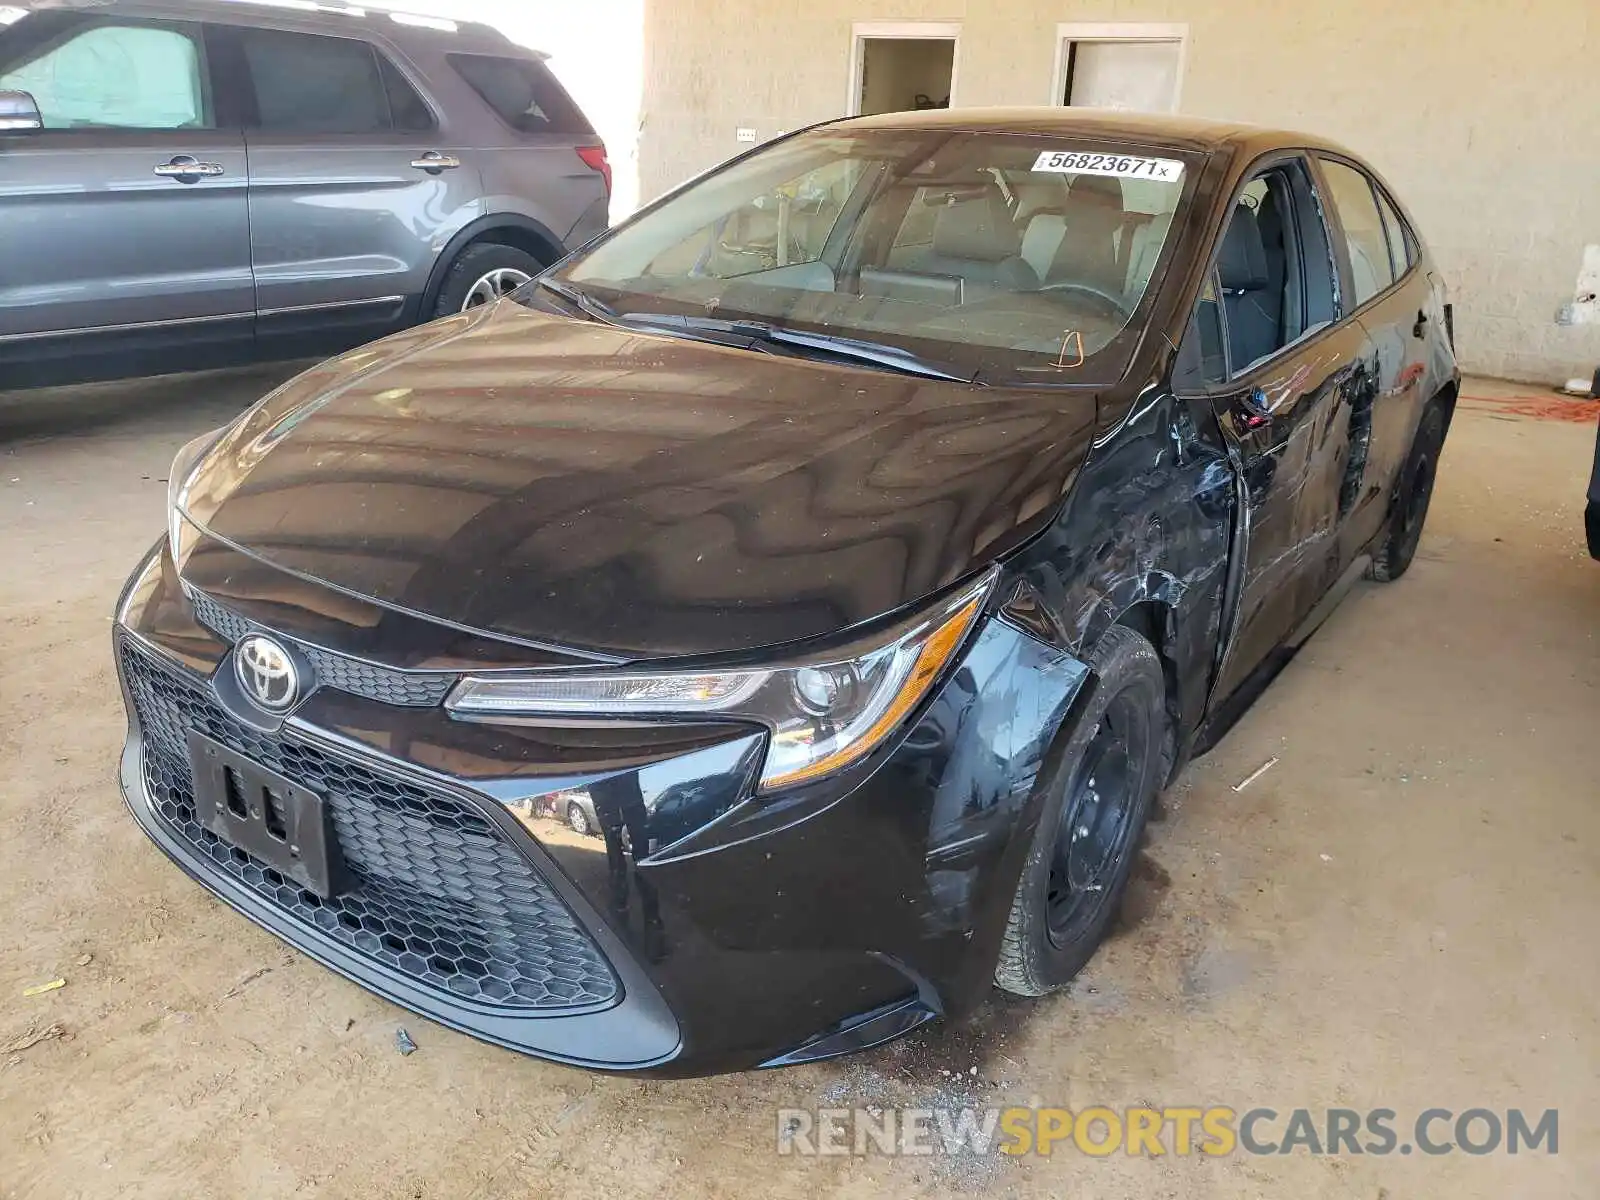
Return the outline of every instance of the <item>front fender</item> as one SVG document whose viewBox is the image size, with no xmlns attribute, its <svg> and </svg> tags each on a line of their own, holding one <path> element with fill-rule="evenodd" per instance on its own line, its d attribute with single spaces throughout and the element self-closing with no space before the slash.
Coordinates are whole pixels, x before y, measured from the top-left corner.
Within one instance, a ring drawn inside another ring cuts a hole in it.
<svg viewBox="0 0 1600 1200">
<path fill-rule="evenodd" d="M 1115 624 L 1130 624 L 1155 640 L 1178 692 L 1168 699 L 1179 720 L 1180 742 L 1199 725 L 1216 659 L 1232 534 L 1235 475 L 1213 421 L 1193 403 L 1163 392 L 1094 450 L 1050 531 L 1018 559 L 1008 584 L 1007 614 L 1035 634 L 1081 657 Z"/>
</svg>

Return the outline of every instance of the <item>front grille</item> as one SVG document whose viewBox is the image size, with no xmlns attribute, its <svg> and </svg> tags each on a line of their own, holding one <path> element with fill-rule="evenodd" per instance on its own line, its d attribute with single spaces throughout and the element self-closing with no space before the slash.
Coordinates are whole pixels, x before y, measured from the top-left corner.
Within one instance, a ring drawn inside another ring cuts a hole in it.
<svg viewBox="0 0 1600 1200">
<path fill-rule="evenodd" d="M 202 592 L 192 590 L 188 593 L 198 621 L 231 644 L 258 628 L 295 645 L 312 666 L 317 684 L 387 704 L 405 707 L 435 707 L 444 700 L 455 680 L 454 674 L 435 671 L 405 671 L 380 666 L 297 641 L 255 625 Z"/>
<path fill-rule="evenodd" d="M 224 873 L 294 920 L 414 980 L 462 998 L 510 1008 L 547 1010 L 600 1005 L 616 999 L 618 986 L 609 966 L 558 895 L 505 839 L 499 828 L 473 807 L 425 787 L 380 775 L 285 732 L 269 737 L 239 724 L 216 703 L 205 683 L 187 678 L 127 641 L 121 649 L 122 666 L 143 735 L 145 781 L 157 814 L 212 869 Z M 325 797 L 351 886 L 330 901 L 321 899 L 202 827 L 196 818 L 186 731 L 192 728 Z"/>
</svg>

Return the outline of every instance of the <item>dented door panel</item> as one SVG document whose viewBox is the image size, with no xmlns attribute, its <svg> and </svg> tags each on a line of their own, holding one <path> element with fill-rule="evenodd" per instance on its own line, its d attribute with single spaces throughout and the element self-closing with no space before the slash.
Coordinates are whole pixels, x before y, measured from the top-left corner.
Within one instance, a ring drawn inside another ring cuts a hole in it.
<svg viewBox="0 0 1600 1200">
<path fill-rule="evenodd" d="M 1363 309 L 1358 319 L 1368 338 L 1369 368 L 1376 382 L 1369 410 L 1352 413 L 1350 468 L 1342 485 L 1341 508 L 1349 513 L 1346 541 L 1353 555 L 1374 538 L 1383 524 L 1398 475 L 1408 453 L 1425 404 L 1433 393 L 1427 387 L 1431 375 L 1428 368 L 1430 291 L 1420 270 L 1416 270 L 1387 294 Z"/>
<path fill-rule="evenodd" d="M 1313 607 L 1341 571 L 1339 491 L 1350 452 L 1350 415 L 1372 389 L 1364 331 L 1350 323 L 1328 329 L 1246 376 L 1215 402 L 1215 413 L 1242 479 L 1242 496 L 1234 552 L 1241 557 L 1238 596 L 1231 610 L 1222 666 L 1213 693 L 1213 702 L 1223 700 L 1251 675 Z"/>
</svg>

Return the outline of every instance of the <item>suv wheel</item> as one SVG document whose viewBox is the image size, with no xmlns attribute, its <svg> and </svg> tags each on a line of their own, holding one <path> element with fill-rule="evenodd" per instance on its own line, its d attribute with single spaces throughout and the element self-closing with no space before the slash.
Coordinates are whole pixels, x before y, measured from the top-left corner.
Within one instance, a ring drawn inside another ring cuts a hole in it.
<svg viewBox="0 0 1600 1200">
<path fill-rule="evenodd" d="M 539 261 L 527 253 L 514 247 L 492 243 L 472 245 L 462 252 L 447 272 L 437 299 L 433 316 L 438 317 L 465 311 L 496 301 L 527 282 L 545 268 Z"/>
<path fill-rule="evenodd" d="M 1160 659 L 1148 641 L 1129 628 L 1113 626 L 1088 658 L 1099 680 L 1095 694 L 1062 759 L 1020 880 L 995 972 L 995 982 L 1002 990 L 1024 996 L 1042 996 L 1065 985 L 1086 965 L 1111 926 L 1131 874 L 1148 815 L 1169 770 L 1173 744 L 1165 707 L 1165 683 Z"/>
</svg>

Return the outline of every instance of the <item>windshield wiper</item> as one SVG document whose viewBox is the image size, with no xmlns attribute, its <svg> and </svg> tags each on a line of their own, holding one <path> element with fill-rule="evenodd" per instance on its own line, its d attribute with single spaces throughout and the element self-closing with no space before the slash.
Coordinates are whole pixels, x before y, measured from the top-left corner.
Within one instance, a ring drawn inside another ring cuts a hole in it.
<svg viewBox="0 0 1600 1200">
<path fill-rule="evenodd" d="M 976 373 L 964 373 L 951 366 L 928 360 L 896 346 L 859 339 L 793 329 L 755 320 L 729 320 L 673 314 L 626 313 L 619 318 L 628 324 L 728 334 L 747 339 L 758 346 L 780 346 L 802 351 L 809 350 L 906 374 L 974 385 L 977 381 Z"/>
<path fill-rule="evenodd" d="M 611 306 L 578 288 L 559 280 L 541 276 L 536 281 L 539 286 L 562 298 L 566 302 L 594 320 L 614 325 L 622 323 L 617 313 Z"/>
</svg>

